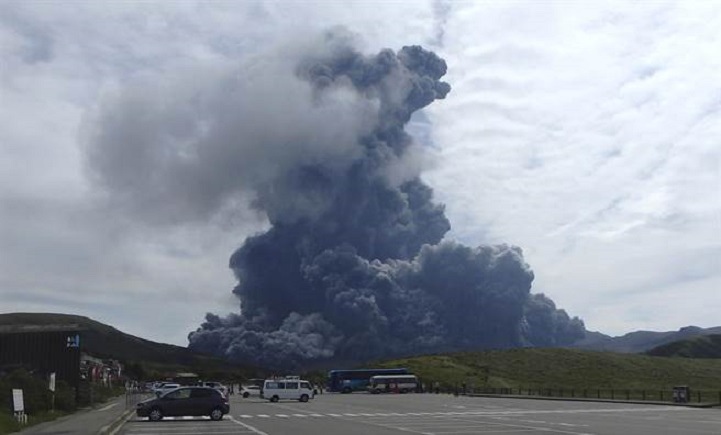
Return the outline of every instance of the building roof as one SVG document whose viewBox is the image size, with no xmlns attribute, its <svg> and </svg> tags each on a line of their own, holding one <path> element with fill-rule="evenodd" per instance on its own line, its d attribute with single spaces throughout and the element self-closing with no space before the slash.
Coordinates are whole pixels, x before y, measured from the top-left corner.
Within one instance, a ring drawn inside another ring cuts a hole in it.
<svg viewBox="0 0 721 435">
<path fill-rule="evenodd" d="M 30 324 L 14 324 L 12 325 L 0 325 L 0 334 L 28 333 L 49 332 L 79 332 L 87 329 L 78 324 L 48 324 L 44 325 Z"/>
</svg>

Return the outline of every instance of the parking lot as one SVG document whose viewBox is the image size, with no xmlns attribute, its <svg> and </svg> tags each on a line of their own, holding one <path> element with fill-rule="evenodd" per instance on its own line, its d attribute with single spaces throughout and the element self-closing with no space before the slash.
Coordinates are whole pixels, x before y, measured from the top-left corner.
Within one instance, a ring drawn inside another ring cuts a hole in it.
<svg viewBox="0 0 721 435">
<path fill-rule="evenodd" d="M 244 399 L 238 396 L 231 396 L 231 412 L 220 422 L 210 421 L 207 417 L 199 418 L 178 417 L 165 419 L 161 422 L 151 422 L 133 417 L 122 426 L 119 433 L 128 435 L 155 434 L 218 434 L 249 433 L 273 435 L 278 434 L 394 434 L 403 433 L 435 435 L 446 434 L 495 434 L 499 433 L 600 435 L 633 434 L 702 434 L 717 435 L 721 433 L 721 409 L 697 409 L 684 407 L 611 403 L 456 397 L 449 395 L 421 394 L 391 395 L 373 395 L 360 393 L 348 395 L 336 394 L 324 394 L 307 403 L 288 401 L 272 403 L 258 399 Z"/>
</svg>

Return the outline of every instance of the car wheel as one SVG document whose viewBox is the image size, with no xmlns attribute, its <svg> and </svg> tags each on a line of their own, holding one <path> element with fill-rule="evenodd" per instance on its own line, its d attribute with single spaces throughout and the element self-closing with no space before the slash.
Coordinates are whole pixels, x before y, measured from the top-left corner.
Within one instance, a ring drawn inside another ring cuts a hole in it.
<svg viewBox="0 0 721 435">
<path fill-rule="evenodd" d="M 275 402 L 274 403 L 279 401 L 279 397 L 277 396 L 272 396 L 270 399 L 271 402 Z"/>
<path fill-rule="evenodd" d="M 211 411 L 210 416 L 211 420 L 215 421 L 219 421 L 222 420 L 223 416 L 223 413 L 221 409 L 220 408 L 216 408 Z"/>
<path fill-rule="evenodd" d="M 342 391 L 342 393 L 347 394 L 352 392 L 352 389 L 349 387 L 344 387 Z"/>
<path fill-rule="evenodd" d="M 308 402 L 309 398 L 310 397 L 306 394 L 304 394 L 300 397 L 299 401 L 302 402 Z"/>
<path fill-rule="evenodd" d="M 248 398 L 249 397 L 249 393 L 248 392 L 244 392 L 246 393 L 243 393 L 242 397 L 244 398 Z"/>
<path fill-rule="evenodd" d="M 149 420 L 152 421 L 158 421 L 162 420 L 163 416 L 162 412 L 159 408 L 155 408 L 150 411 L 149 416 Z"/>
</svg>

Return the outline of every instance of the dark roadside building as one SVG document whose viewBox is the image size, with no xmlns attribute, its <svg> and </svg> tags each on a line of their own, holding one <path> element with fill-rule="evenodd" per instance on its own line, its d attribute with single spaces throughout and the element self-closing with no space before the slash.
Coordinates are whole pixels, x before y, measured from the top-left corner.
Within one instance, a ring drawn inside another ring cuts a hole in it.
<svg viewBox="0 0 721 435">
<path fill-rule="evenodd" d="M 0 325 L 0 373 L 9 372 L 17 368 L 23 368 L 31 372 L 35 375 L 49 377 L 51 373 L 55 373 L 57 381 L 64 381 L 76 390 L 76 395 L 80 385 L 82 328 L 78 325 L 17 325 Z"/>
</svg>

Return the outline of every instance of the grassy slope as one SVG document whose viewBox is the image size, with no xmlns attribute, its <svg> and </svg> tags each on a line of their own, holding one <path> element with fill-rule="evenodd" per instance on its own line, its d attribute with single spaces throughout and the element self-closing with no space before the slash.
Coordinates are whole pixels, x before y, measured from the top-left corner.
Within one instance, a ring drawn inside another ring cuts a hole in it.
<svg viewBox="0 0 721 435">
<path fill-rule="evenodd" d="M 669 358 L 566 349 L 526 348 L 500 351 L 474 352 L 415 357 L 383 362 L 377 365 L 384 367 L 407 367 L 426 381 L 438 381 L 447 385 L 466 383 L 470 385 L 503 388 L 529 388 L 604 389 L 668 389 L 676 385 L 689 385 L 692 389 L 721 390 L 721 362 L 712 360 Z M 484 381 L 488 373 L 488 383 Z"/>
<path fill-rule="evenodd" d="M 721 358 L 721 334 L 715 334 L 706 336 L 694 337 L 686 340 L 678 341 L 654 348 L 646 353 L 653 356 L 679 357 L 690 358 Z"/>
<path fill-rule="evenodd" d="M 589 331 L 584 339 L 578 341 L 567 347 L 572 348 L 590 350 L 618 352 L 627 353 L 640 353 L 672 342 L 689 339 L 698 336 L 717 334 L 721 334 L 721 327 L 703 328 L 688 326 L 675 331 L 658 332 L 650 331 L 636 331 L 617 337 L 612 337 L 601 333 Z"/>
</svg>

